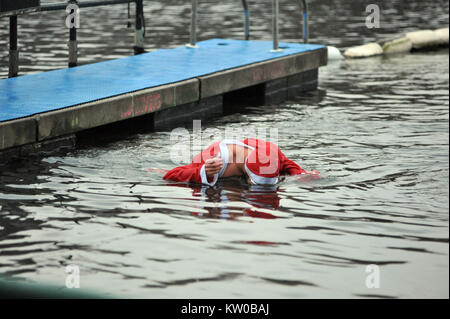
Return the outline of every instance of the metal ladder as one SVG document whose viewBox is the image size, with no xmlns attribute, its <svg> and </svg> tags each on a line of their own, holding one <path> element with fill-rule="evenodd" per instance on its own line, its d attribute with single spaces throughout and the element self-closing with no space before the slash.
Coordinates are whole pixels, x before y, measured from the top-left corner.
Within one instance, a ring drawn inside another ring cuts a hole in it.
<svg viewBox="0 0 450 319">
<path fill-rule="evenodd" d="M 272 51 L 277 52 L 282 50 L 279 46 L 279 0 L 272 0 L 272 23 L 273 43 L 273 47 Z M 186 46 L 193 48 L 198 48 L 197 44 L 197 29 L 198 21 L 197 23 L 198 0 L 192 0 L 192 11 L 190 43 Z M 308 43 L 309 37 L 308 12 L 308 5 L 306 0 L 298 0 L 301 6 L 303 11 L 303 39 L 304 43 Z M 245 39 L 248 40 L 250 39 L 249 12 L 249 8 L 247 0 L 241 0 L 243 5 L 245 17 Z"/>
</svg>

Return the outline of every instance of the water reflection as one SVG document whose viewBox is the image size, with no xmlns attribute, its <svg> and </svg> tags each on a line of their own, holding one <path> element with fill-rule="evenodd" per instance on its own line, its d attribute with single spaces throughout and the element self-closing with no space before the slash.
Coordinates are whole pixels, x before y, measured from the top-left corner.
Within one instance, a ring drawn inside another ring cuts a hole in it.
<svg viewBox="0 0 450 319">
<path fill-rule="evenodd" d="M 278 193 L 279 186 L 248 185 L 243 178 L 229 178 L 226 180 L 220 180 L 215 187 L 210 187 L 206 186 L 181 183 L 168 183 L 167 186 L 187 188 L 192 190 L 192 197 L 201 200 L 197 204 L 200 208 L 206 210 L 208 213 L 198 212 L 192 212 L 191 215 L 205 218 L 237 220 L 239 218 L 245 216 L 253 218 L 274 219 L 278 218 L 277 216 L 264 210 L 270 210 L 275 211 L 279 209 L 281 199 Z M 246 203 L 249 207 L 243 207 L 242 203 Z M 202 206 L 201 202 L 209 203 Z M 216 204 L 218 205 L 211 205 L 211 203 Z"/>
</svg>

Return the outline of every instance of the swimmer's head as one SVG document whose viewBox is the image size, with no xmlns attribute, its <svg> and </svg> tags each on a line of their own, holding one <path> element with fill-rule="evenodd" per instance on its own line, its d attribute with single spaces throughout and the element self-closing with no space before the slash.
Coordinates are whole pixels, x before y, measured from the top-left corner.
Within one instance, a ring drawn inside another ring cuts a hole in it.
<svg viewBox="0 0 450 319">
<path fill-rule="evenodd" d="M 275 185 L 279 181 L 280 165 L 279 163 L 278 148 L 274 145 L 268 142 L 261 145 L 258 145 L 258 147 L 249 153 L 245 163 L 245 171 L 248 183 L 254 185 Z"/>
</svg>

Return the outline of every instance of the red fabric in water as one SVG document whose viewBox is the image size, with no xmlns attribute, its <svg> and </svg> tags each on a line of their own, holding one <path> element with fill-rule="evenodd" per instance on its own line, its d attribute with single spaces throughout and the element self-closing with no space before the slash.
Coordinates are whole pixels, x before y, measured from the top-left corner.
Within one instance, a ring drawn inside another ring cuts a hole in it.
<svg viewBox="0 0 450 319">
<path fill-rule="evenodd" d="M 195 156 L 191 164 L 174 168 L 165 174 L 164 179 L 180 182 L 189 182 L 202 183 L 200 172 L 207 159 L 213 158 L 220 153 L 220 142 L 215 142 L 203 151 Z M 308 173 L 299 166 L 298 164 L 287 158 L 275 144 L 258 139 L 250 138 L 241 142 L 256 149 L 264 144 L 265 149 L 276 150 L 279 163 L 279 174 L 282 175 L 286 174 L 289 175 L 298 175 Z"/>
</svg>

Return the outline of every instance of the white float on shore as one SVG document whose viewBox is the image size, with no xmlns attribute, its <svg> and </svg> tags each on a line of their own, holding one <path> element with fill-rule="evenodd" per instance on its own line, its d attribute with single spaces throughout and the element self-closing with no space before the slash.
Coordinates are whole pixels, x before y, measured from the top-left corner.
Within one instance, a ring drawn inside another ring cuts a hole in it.
<svg viewBox="0 0 450 319">
<path fill-rule="evenodd" d="M 364 45 L 353 47 L 348 49 L 344 52 L 344 56 L 348 58 L 362 58 L 374 56 L 383 54 L 383 49 L 378 43 L 374 42 L 373 43 L 369 43 Z"/>
<path fill-rule="evenodd" d="M 413 46 L 412 41 L 407 37 L 405 36 L 403 37 L 391 40 L 384 42 L 382 46 L 383 52 L 384 54 L 401 53 L 405 53 L 410 52 Z"/>
<path fill-rule="evenodd" d="M 442 28 L 434 31 L 438 37 L 439 45 L 448 45 L 449 43 L 449 28 Z"/>
<path fill-rule="evenodd" d="M 410 32 L 406 34 L 406 37 L 410 39 L 412 43 L 412 48 L 415 49 L 422 49 L 427 47 L 431 47 L 435 46 L 439 44 L 439 37 L 437 33 L 432 30 L 422 30 L 420 31 Z"/>
<path fill-rule="evenodd" d="M 410 32 L 401 37 L 385 41 L 381 41 L 378 43 L 370 43 L 363 45 L 349 48 L 344 53 L 345 58 L 364 58 L 383 54 L 400 53 L 406 53 L 415 50 L 425 50 L 428 48 L 432 49 L 439 46 L 449 46 L 449 28 L 442 28 L 435 30 L 423 30 Z"/>
</svg>

